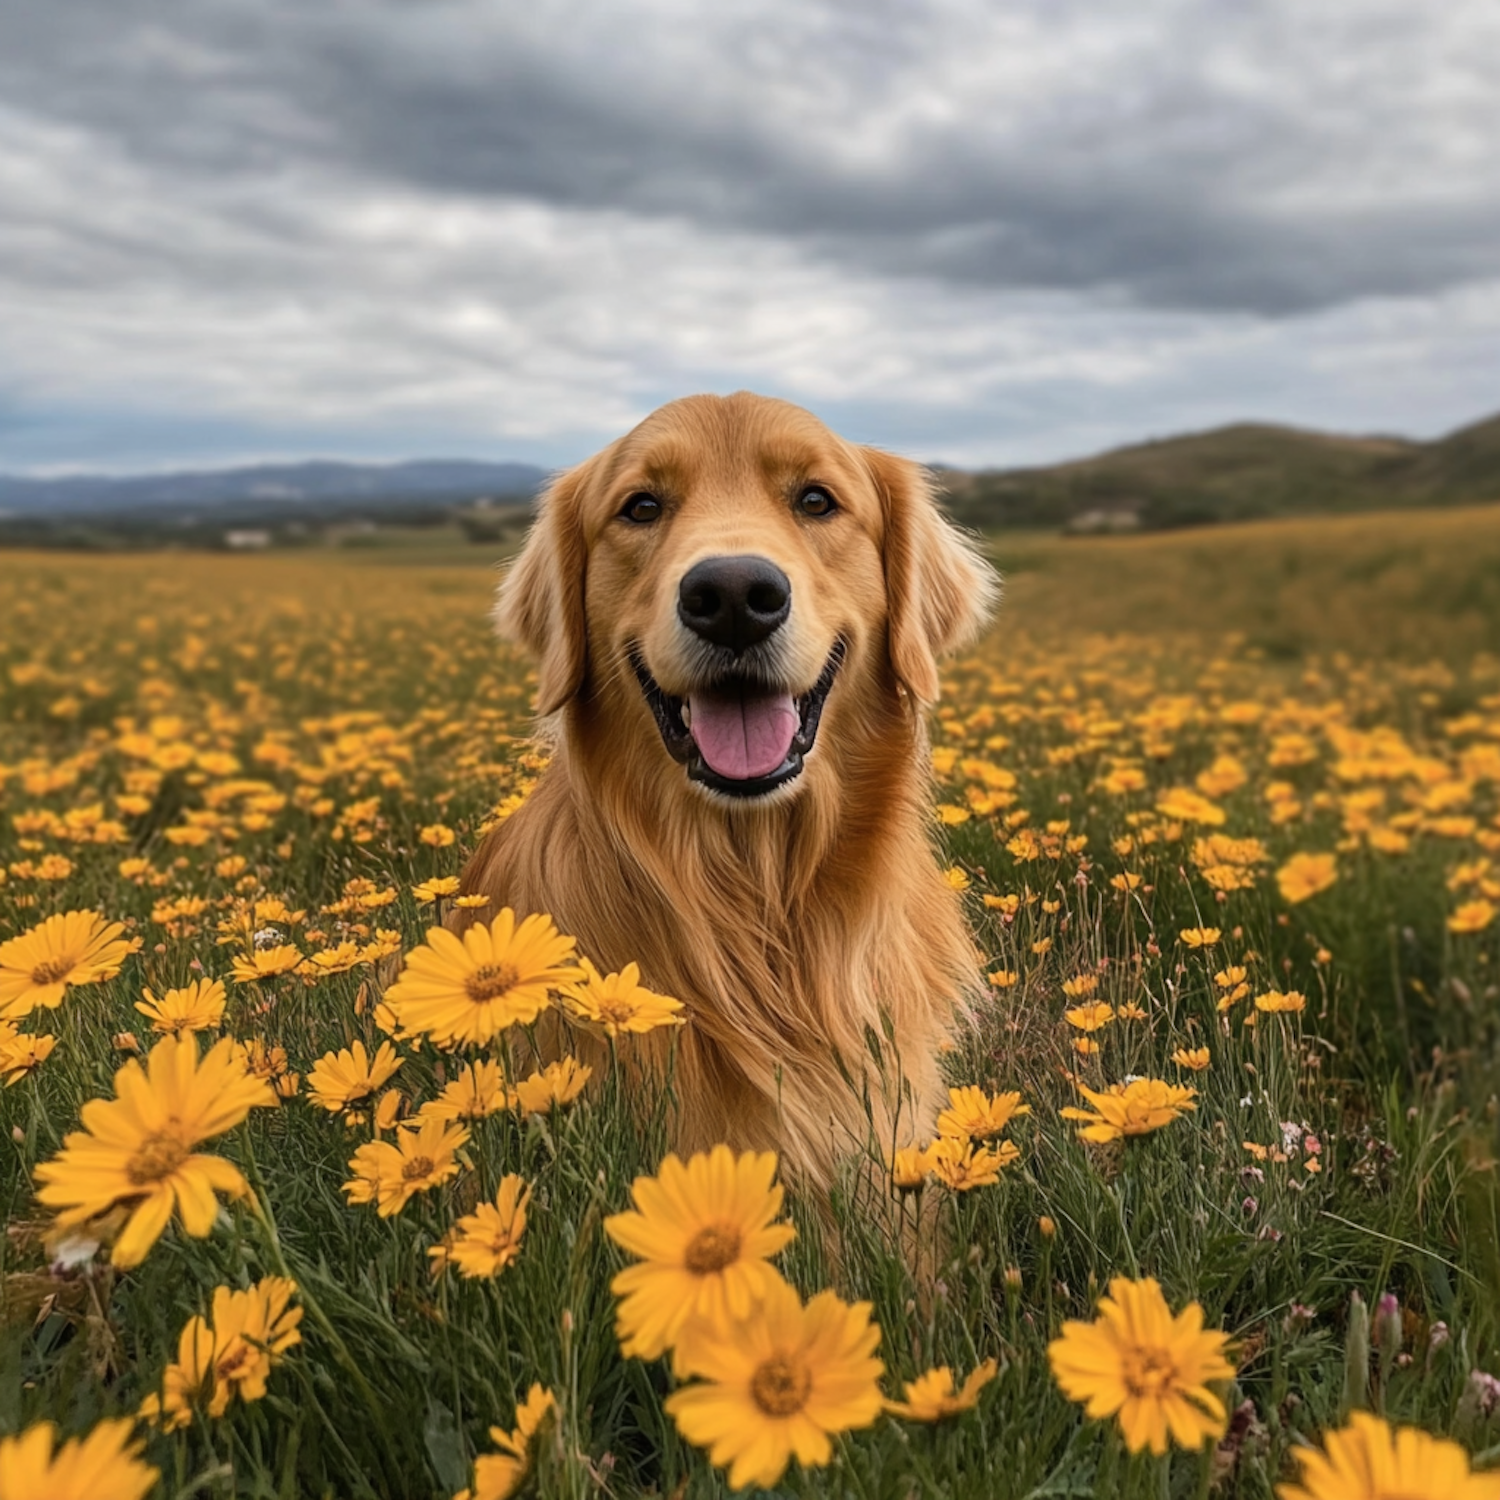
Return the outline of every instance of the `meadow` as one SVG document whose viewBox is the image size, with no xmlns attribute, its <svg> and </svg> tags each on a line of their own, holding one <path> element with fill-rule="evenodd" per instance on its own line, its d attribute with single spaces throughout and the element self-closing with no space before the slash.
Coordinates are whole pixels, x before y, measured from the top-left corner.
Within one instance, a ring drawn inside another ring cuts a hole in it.
<svg viewBox="0 0 1500 1500">
<path fill-rule="evenodd" d="M 968 904 L 988 991 L 947 1060 L 954 1088 L 973 1086 L 958 1152 L 852 1166 L 830 1210 L 761 1192 L 762 1221 L 785 1218 L 761 1282 L 794 1301 L 833 1289 L 864 1353 L 860 1400 L 776 1480 L 778 1493 L 854 1497 L 1270 1496 L 1297 1481 L 1302 1453 L 1361 1411 L 1455 1441 L 1479 1471 L 1500 1463 L 1500 508 L 1303 521 L 1114 540 L 1002 535 L 992 544 L 1008 593 L 993 634 L 950 668 L 931 724 L 935 857 Z M 623 1243 L 634 1183 L 662 1169 L 669 1099 L 633 1097 L 616 1076 L 526 1075 L 505 1032 L 470 1046 L 422 1029 L 393 986 L 451 901 L 466 851 L 524 798 L 546 761 L 529 722 L 530 664 L 494 642 L 485 616 L 496 572 L 475 550 L 259 556 L 0 554 L 0 1117 L 7 1145 L 0 1337 L 0 1496 L 427 1497 L 725 1495 L 731 1476 L 677 1426 L 691 1361 L 622 1353 L 612 1280 L 642 1254 Z M 1226 1360 L 1194 1433 L 1157 1454 L 1062 1389 L 1049 1350 L 1069 1323 L 1090 1324 L 1115 1279 L 1154 1279 L 1173 1314 L 1196 1303 Z M 1347 1474 L 1301 1479 L 1315 1500 L 1500 1493 L 1500 1477 L 1457 1487 L 1454 1450 L 1430 1448 L 1417 1488 L 1378 1490 Z M 540 1002 L 627 1052 L 632 1034 L 599 999 L 630 991 L 558 979 Z M 45 1447 L 96 1431 L 115 1443 L 92 1478 L 47 1483 Z M 174 1086 L 202 1128 L 166 1161 L 147 1116 Z M 1144 1078 L 1159 1090 L 1121 1131 L 1119 1085 Z M 159 1213 L 150 1194 L 176 1171 L 201 1174 Z"/>
</svg>

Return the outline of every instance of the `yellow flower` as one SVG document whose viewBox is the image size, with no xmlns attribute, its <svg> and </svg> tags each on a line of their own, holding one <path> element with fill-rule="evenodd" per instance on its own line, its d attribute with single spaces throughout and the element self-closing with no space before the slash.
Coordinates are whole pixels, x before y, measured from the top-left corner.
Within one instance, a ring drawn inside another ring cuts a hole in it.
<svg viewBox="0 0 1500 1500">
<path fill-rule="evenodd" d="M 950 1107 L 940 1114 L 936 1123 L 939 1135 L 983 1139 L 1003 1132 L 1013 1118 L 1030 1113 L 1029 1107 L 1021 1102 L 1021 1095 L 1017 1092 L 1000 1093 L 992 1097 L 976 1086 L 949 1089 Z"/>
<path fill-rule="evenodd" d="M 1145 1020 L 1149 1012 L 1136 1002 L 1132 1001 L 1119 1006 L 1117 1012 L 1118 1018 L 1128 1020 Z"/>
<path fill-rule="evenodd" d="M 1217 972 L 1214 976 L 1214 981 L 1217 986 L 1224 989 L 1230 989 L 1236 987 L 1245 980 L 1247 971 L 1244 966 L 1234 965 Z"/>
<path fill-rule="evenodd" d="M 139 1416 L 173 1431 L 191 1424 L 194 1404 L 205 1404 L 209 1417 L 221 1417 L 235 1397 L 247 1402 L 264 1397 L 270 1372 L 287 1348 L 301 1342 L 302 1308 L 289 1306 L 297 1286 L 287 1278 L 269 1277 L 242 1291 L 220 1286 L 214 1290 L 210 1317 L 195 1316 L 185 1325 L 179 1339 L 178 1360 L 166 1368 L 159 1390 L 143 1400 Z"/>
<path fill-rule="evenodd" d="M 298 973 L 310 976 L 330 976 L 348 971 L 365 961 L 366 956 L 364 950 L 352 940 L 346 940 L 334 947 L 322 949 L 309 955 L 298 967 Z"/>
<path fill-rule="evenodd" d="M 396 1130 L 396 1145 L 379 1139 L 360 1146 L 348 1166 L 354 1176 L 342 1186 L 352 1204 L 375 1203 L 379 1217 L 390 1217 L 400 1212 L 415 1193 L 427 1191 L 454 1177 L 461 1168 L 453 1153 L 468 1141 L 469 1131 L 463 1126 L 447 1126 L 443 1120 L 428 1117 Z"/>
<path fill-rule="evenodd" d="M 909 1420 L 932 1422 L 972 1409 L 977 1405 L 981 1389 L 996 1377 L 998 1362 L 991 1357 L 973 1370 L 959 1390 L 955 1391 L 952 1370 L 946 1366 L 930 1370 L 914 1381 L 905 1383 L 905 1402 L 885 1401 L 884 1406 L 886 1411 Z"/>
<path fill-rule="evenodd" d="M 1017 984 L 1019 977 L 1017 972 L 1003 969 L 986 974 L 987 982 L 993 987 L 999 989 L 1010 988 Z"/>
<path fill-rule="evenodd" d="M 38 1007 L 57 1008 L 69 987 L 91 984 L 116 976 L 127 956 L 140 948 L 140 938 L 122 939 L 123 924 L 109 923 L 92 911 L 76 911 L 50 916 L 36 926 L 0 944 L 0 1019 L 22 1020 Z"/>
<path fill-rule="evenodd" d="M 499 1062 L 482 1060 L 466 1066 L 447 1084 L 438 1098 L 423 1105 L 420 1115 L 446 1119 L 476 1119 L 485 1118 L 511 1107 L 512 1095 L 506 1090 Z"/>
<path fill-rule="evenodd" d="M 1306 1001 L 1305 996 L 1299 991 L 1282 992 L 1273 990 L 1256 996 L 1254 1003 L 1256 1010 L 1269 1013 L 1300 1013 L 1305 1009 Z"/>
<path fill-rule="evenodd" d="M 929 1148 L 909 1146 L 897 1150 L 892 1157 L 891 1168 L 892 1187 L 901 1192 L 906 1193 L 921 1191 L 931 1171 Z"/>
<path fill-rule="evenodd" d="M 135 1003 L 135 1008 L 151 1019 L 153 1031 L 169 1035 L 216 1028 L 222 1024 L 226 1001 L 226 990 L 221 980 L 205 978 L 193 981 L 185 987 L 168 989 L 159 1001 L 149 987 L 142 989 L 143 1001 Z"/>
<path fill-rule="evenodd" d="M 144 1444 L 131 1440 L 135 1423 L 125 1417 L 101 1421 L 83 1438 L 72 1438 L 55 1447 L 57 1428 L 50 1422 L 42 1421 L 13 1436 L 0 1438 L 0 1494 L 7 1500 L 143 1500 L 156 1486 L 160 1471 L 138 1458 Z"/>
<path fill-rule="evenodd" d="M 781 1209 L 784 1189 L 772 1183 L 778 1161 L 774 1153 L 736 1155 L 722 1143 L 709 1152 L 694 1154 L 685 1166 L 674 1153 L 665 1157 L 656 1177 L 637 1176 L 631 1191 L 636 1208 L 605 1219 L 606 1233 L 640 1261 L 617 1274 L 610 1287 L 621 1300 L 617 1313 L 617 1331 L 626 1355 L 652 1360 L 676 1344 L 685 1323 L 694 1316 L 718 1328 L 729 1319 L 744 1318 L 781 1278 L 769 1262 L 796 1234 L 791 1224 L 773 1222 Z"/>
<path fill-rule="evenodd" d="M 488 895 L 482 894 L 467 894 L 456 897 L 454 903 L 456 907 L 466 910 L 479 910 L 489 905 L 490 899 Z"/>
<path fill-rule="evenodd" d="M 1142 1078 L 1125 1085 L 1115 1085 L 1105 1092 L 1096 1092 L 1080 1085 L 1078 1090 L 1094 1107 L 1092 1112 L 1070 1107 L 1058 1111 L 1062 1118 L 1086 1122 L 1086 1128 L 1078 1132 L 1081 1139 L 1098 1143 L 1150 1133 L 1174 1121 L 1182 1112 L 1195 1109 L 1196 1089 L 1168 1084 L 1160 1080 Z"/>
<path fill-rule="evenodd" d="M 452 846 L 457 838 L 453 829 L 443 824 L 435 824 L 423 827 L 419 831 L 418 837 L 422 843 L 434 848 L 443 848 Z"/>
<path fill-rule="evenodd" d="M 1090 974 L 1083 974 L 1064 982 L 1062 986 L 1063 993 L 1069 998 L 1077 999 L 1095 992 L 1098 986 L 1097 976 Z"/>
<path fill-rule="evenodd" d="M 502 1427 L 491 1427 L 490 1437 L 502 1453 L 481 1455 L 475 1459 L 475 1482 L 473 1487 L 459 1491 L 452 1500 L 510 1500 L 527 1476 L 530 1466 L 530 1445 L 545 1419 L 556 1407 L 555 1396 L 538 1383 L 532 1386 L 527 1398 L 516 1410 L 516 1428 L 508 1434 Z"/>
<path fill-rule="evenodd" d="M 1366 1412 L 1351 1412 L 1348 1426 L 1323 1435 L 1323 1450 L 1295 1446 L 1290 1453 L 1300 1466 L 1299 1483 L 1277 1485 L 1278 1500 L 1500 1500 L 1500 1473 L 1473 1474 L 1468 1456 L 1458 1443 L 1433 1437 L 1414 1427 L 1392 1428 L 1385 1420 Z"/>
<path fill-rule="evenodd" d="M 1448 930 L 1457 934 L 1472 934 L 1486 929 L 1495 919 L 1497 908 L 1490 900 L 1476 899 L 1461 904 L 1447 920 Z"/>
<path fill-rule="evenodd" d="M 494 1203 L 481 1203 L 474 1212 L 459 1219 L 449 1243 L 429 1249 L 429 1256 L 439 1264 L 454 1263 L 466 1278 L 493 1278 L 518 1256 L 532 1190 L 518 1174 L 506 1174 L 501 1180 Z"/>
<path fill-rule="evenodd" d="M 517 923 L 513 910 L 505 907 L 490 925 L 475 921 L 460 937 L 440 927 L 428 930 L 426 942 L 408 954 L 401 977 L 384 996 L 402 1026 L 414 1032 L 428 1033 L 439 1044 L 450 1042 L 486 1043 L 511 1024 L 527 1024 L 551 1004 L 550 993 L 586 977 L 574 961 L 574 939 L 558 932 L 549 916 L 534 914 Z"/>
<path fill-rule="evenodd" d="M 846 1304 L 831 1291 L 820 1292 L 803 1308 L 795 1291 L 778 1280 L 768 1287 L 762 1306 L 746 1321 L 713 1320 L 693 1342 L 689 1372 L 705 1378 L 671 1393 L 663 1404 L 686 1440 L 707 1450 L 714 1465 L 728 1468 L 731 1488 L 777 1485 L 793 1456 L 807 1467 L 827 1465 L 833 1452 L 829 1434 L 870 1426 L 883 1408 L 878 1383 L 884 1367 L 873 1355 L 881 1330 L 870 1321 L 870 1303 Z"/>
<path fill-rule="evenodd" d="M 1212 946 L 1220 940 L 1222 930 L 1212 927 L 1196 927 L 1181 930 L 1179 935 L 1182 942 L 1187 946 L 1193 948 Z"/>
<path fill-rule="evenodd" d="M 1014 916 L 1020 907 L 1020 897 L 1012 893 L 1002 895 L 986 894 L 982 897 L 983 905 L 988 909 L 1000 911 L 1004 916 Z"/>
<path fill-rule="evenodd" d="M 318 1060 L 308 1074 L 308 1089 L 314 1100 L 328 1111 L 335 1112 L 358 1100 L 366 1098 L 386 1083 L 403 1064 L 390 1042 L 383 1042 L 372 1061 L 368 1058 L 363 1041 L 356 1040 L 350 1049 L 329 1053 Z"/>
<path fill-rule="evenodd" d="M 934 1143 L 928 1153 L 932 1173 L 950 1190 L 962 1192 L 997 1182 L 1002 1169 L 1020 1158 L 1020 1152 L 1012 1142 L 1004 1141 L 993 1147 L 981 1147 L 970 1141 L 945 1136 Z"/>
<path fill-rule="evenodd" d="M 1159 799 L 1156 805 L 1157 810 L 1165 817 L 1178 822 L 1193 822 L 1210 826 L 1219 826 L 1225 822 L 1225 814 L 1219 806 L 1197 792 L 1187 788 L 1179 787 L 1170 790 Z"/>
<path fill-rule="evenodd" d="M 1101 1029 L 1115 1020 L 1115 1013 L 1112 1007 L 1104 1001 L 1065 1010 L 1065 1018 L 1069 1024 L 1080 1030 L 1091 1033 Z"/>
<path fill-rule="evenodd" d="M 1226 1412 L 1222 1401 L 1206 1383 L 1232 1377 L 1235 1369 L 1226 1357 L 1227 1334 L 1204 1330 L 1202 1308 L 1194 1301 L 1174 1318 L 1155 1279 L 1136 1281 L 1115 1277 L 1093 1323 L 1067 1320 L 1060 1336 L 1049 1345 L 1049 1358 L 1060 1389 L 1071 1399 L 1083 1404 L 1089 1418 L 1102 1419 L 1117 1415 L 1127 1449 L 1136 1454 L 1147 1448 L 1158 1457 L 1166 1452 L 1170 1441 L 1183 1448 L 1195 1449 L 1226 1431 Z"/>
<path fill-rule="evenodd" d="M 15 1085 L 37 1069 L 55 1049 L 56 1037 L 49 1035 L 33 1035 L 20 1033 L 17 1027 L 9 1022 L 0 1022 L 0 1076 L 4 1077 L 7 1086 Z"/>
<path fill-rule="evenodd" d="M 291 972 L 302 964 L 305 955 L 294 945 L 278 945 L 273 947 L 258 949 L 249 955 L 234 958 L 231 967 L 232 976 L 237 983 L 255 983 Z"/>
<path fill-rule="evenodd" d="M 442 897 L 454 896 L 461 886 L 458 877 L 447 876 L 433 878 L 413 886 L 411 892 L 419 903 L 429 904 Z"/>
<path fill-rule="evenodd" d="M 1293 904 L 1302 902 L 1332 886 L 1338 878 L 1336 855 L 1329 853 L 1302 853 L 1298 852 L 1276 871 L 1276 880 L 1283 899 Z"/>
<path fill-rule="evenodd" d="M 525 1114 L 546 1113 L 553 1108 L 569 1104 L 580 1094 L 592 1073 L 592 1068 L 582 1064 L 570 1056 L 549 1065 L 542 1071 L 534 1072 L 516 1085 L 514 1092 L 516 1106 Z"/>
<path fill-rule="evenodd" d="M 609 1036 L 616 1037 L 622 1032 L 646 1033 L 659 1026 L 682 1024 L 677 1013 L 683 1009 L 682 1003 L 674 998 L 652 992 L 639 984 L 639 967 L 631 962 L 620 972 L 602 976 L 590 961 L 585 958 L 580 960 L 586 982 L 565 992 L 570 1011 L 582 1019 L 602 1026 Z"/>
<path fill-rule="evenodd" d="M 164 1230 L 175 1206 L 187 1234 L 202 1239 L 210 1233 L 218 1210 L 215 1191 L 237 1198 L 250 1191 L 238 1169 L 220 1156 L 193 1153 L 192 1147 L 243 1122 L 251 1108 L 275 1105 L 275 1097 L 265 1082 L 250 1075 L 229 1038 L 216 1043 L 200 1061 L 193 1036 L 164 1037 L 151 1049 L 145 1069 L 133 1058 L 115 1074 L 116 1099 L 86 1102 L 80 1115 L 84 1130 L 66 1135 L 62 1152 L 36 1169 L 39 1202 L 59 1210 L 58 1227 L 76 1227 L 120 1204 L 129 1208 L 130 1216 L 112 1251 L 111 1262 L 122 1269 L 139 1265 Z"/>
<path fill-rule="evenodd" d="M 1193 1071 L 1201 1071 L 1207 1069 L 1211 1063 L 1210 1050 L 1206 1046 L 1193 1049 L 1180 1048 L 1173 1052 L 1171 1060 L 1180 1066 Z"/>
<path fill-rule="evenodd" d="M 959 893 L 969 890 L 972 882 L 968 874 L 960 868 L 955 866 L 950 866 L 943 871 L 943 880 L 949 889 Z"/>
</svg>

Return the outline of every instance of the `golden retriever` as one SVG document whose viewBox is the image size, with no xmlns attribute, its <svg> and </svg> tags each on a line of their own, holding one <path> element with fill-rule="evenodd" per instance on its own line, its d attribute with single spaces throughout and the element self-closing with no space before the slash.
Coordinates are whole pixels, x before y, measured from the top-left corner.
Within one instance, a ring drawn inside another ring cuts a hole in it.
<svg viewBox="0 0 1500 1500">
<path fill-rule="evenodd" d="M 604 972 L 638 961 L 644 985 L 685 1002 L 687 1027 L 641 1039 L 648 1066 L 660 1068 L 674 1044 L 675 1146 L 777 1149 L 794 1177 L 826 1186 L 840 1158 L 875 1141 L 883 1151 L 930 1130 L 941 1092 L 938 1051 L 952 1016 L 977 980 L 974 943 L 934 857 L 924 708 L 938 697 L 937 658 L 978 634 L 996 594 L 995 576 L 940 513 L 917 465 L 838 438 L 806 410 L 745 393 L 679 399 L 550 485 L 523 549 L 502 583 L 496 613 L 500 630 L 539 658 L 537 706 L 555 754 L 531 795 L 476 851 L 462 887 L 522 913 L 547 911 Z"/>
</svg>

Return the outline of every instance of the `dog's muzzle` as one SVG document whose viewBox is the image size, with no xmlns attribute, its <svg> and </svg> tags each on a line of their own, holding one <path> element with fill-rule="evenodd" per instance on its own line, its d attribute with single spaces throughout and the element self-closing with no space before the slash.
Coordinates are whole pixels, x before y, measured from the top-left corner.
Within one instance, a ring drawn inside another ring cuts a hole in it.
<svg viewBox="0 0 1500 1500">
<path fill-rule="evenodd" d="M 837 640 L 813 689 L 799 696 L 773 690 L 750 678 L 730 676 L 680 698 L 666 693 L 652 676 L 637 648 L 631 651 L 631 663 L 666 749 L 673 759 L 684 765 L 689 779 L 717 792 L 740 798 L 760 797 L 797 778 L 816 739 L 821 713 L 847 651 L 843 640 Z"/>
</svg>

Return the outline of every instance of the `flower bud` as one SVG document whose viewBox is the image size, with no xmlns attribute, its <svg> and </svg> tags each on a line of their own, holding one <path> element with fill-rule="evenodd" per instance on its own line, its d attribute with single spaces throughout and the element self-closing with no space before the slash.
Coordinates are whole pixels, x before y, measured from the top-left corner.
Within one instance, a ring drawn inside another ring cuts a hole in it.
<svg viewBox="0 0 1500 1500">
<path fill-rule="evenodd" d="M 1344 1381 L 1342 1407 L 1345 1412 L 1363 1408 L 1367 1405 L 1368 1391 L 1370 1348 L 1370 1328 L 1369 1311 L 1356 1290 L 1351 1295 L 1345 1355 Z"/>
</svg>

